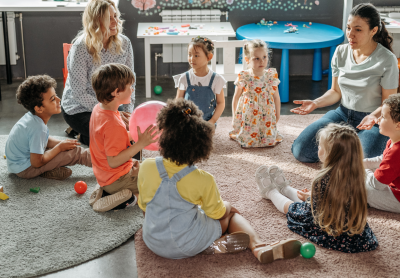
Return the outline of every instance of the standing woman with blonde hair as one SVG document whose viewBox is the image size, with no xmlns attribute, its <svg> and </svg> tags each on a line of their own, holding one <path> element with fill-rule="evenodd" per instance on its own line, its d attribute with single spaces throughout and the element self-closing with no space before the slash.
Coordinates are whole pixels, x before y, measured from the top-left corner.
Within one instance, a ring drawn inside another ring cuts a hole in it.
<svg viewBox="0 0 400 278">
<path fill-rule="evenodd" d="M 128 66 L 134 73 L 133 52 L 130 40 L 122 34 L 122 28 L 123 20 L 120 19 L 120 12 L 112 0 L 93 0 L 88 3 L 83 15 L 83 28 L 75 38 L 67 59 L 68 76 L 66 81 L 62 99 L 62 114 L 65 120 L 75 132 L 80 133 L 80 141 L 84 144 L 89 145 L 89 124 L 92 111 L 94 107 L 98 102 L 96 95 L 92 87 L 91 80 L 92 73 L 101 65 L 112 63 L 119 63 Z M 134 92 L 131 98 L 131 103 L 120 107 L 120 116 L 128 128 L 130 114 L 133 110 L 135 98 Z"/>
</svg>

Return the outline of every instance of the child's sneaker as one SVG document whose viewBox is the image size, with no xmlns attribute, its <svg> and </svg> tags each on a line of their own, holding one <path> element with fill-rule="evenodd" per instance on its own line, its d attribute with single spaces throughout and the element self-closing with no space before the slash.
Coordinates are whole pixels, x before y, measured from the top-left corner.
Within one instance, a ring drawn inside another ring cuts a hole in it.
<svg viewBox="0 0 400 278">
<path fill-rule="evenodd" d="M 256 171 L 255 176 L 256 182 L 259 188 L 260 195 L 265 199 L 269 199 L 267 196 L 270 191 L 276 188 L 274 183 L 271 180 L 271 178 L 269 174 L 269 167 L 263 165 L 259 167 Z"/>
<path fill-rule="evenodd" d="M 66 167 L 59 167 L 52 170 L 45 172 L 38 176 L 49 179 L 63 180 L 71 176 L 72 174 L 72 170 Z"/>
<path fill-rule="evenodd" d="M 282 192 L 285 187 L 290 185 L 290 181 L 286 179 L 283 172 L 279 167 L 274 165 L 275 166 L 271 166 L 268 171 L 271 179 L 272 183 L 274 183 L 279 192 L 283 195 L 286 195 Z"/>
<path fill-rule="evenodd" d="M 103 191 L 102 186 L 101 188 L 99 184 L 96 184 L 95 190 L 92 193 L 89 199 L 89 202 L 90 206 L 93 206 L 95 202 L 99 200 L 102 196 L 103 195 Z"/>
<path fill-rule="evenodd" d="M 120 205 L 125 203 L 131 199 L 133 194 L 132 193 L 129 189 L 125 189 L 123 190 L 105 197 L 103 197 L 96 201 L 93 206 L 93 210 L 99 212 L 105 212 L 115 208 Z"/>
<path fill-rule="evenodd" d="M 115 210 L 126 209 L 126 208 L 135 206 L 137 202 L 137 197 L 135 195 L 131 195 L 133 196 L 127 201 L 113 208 L 112 210 Z"/>
</svg>

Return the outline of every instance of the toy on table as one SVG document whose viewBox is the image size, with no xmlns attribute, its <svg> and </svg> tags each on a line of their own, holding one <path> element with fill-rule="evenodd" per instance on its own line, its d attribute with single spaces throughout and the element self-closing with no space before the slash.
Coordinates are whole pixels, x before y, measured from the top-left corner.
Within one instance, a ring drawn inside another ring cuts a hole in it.
<svg viewBox="0 0 400 278">
<path fill-rule="evenodd" d="M 5 200 L 9 198 L 5 193 L 1 192 L 0 193 L 0 198 L 1 200 Z"/>
<path fill-rule="evenodd" d="M 40 189 L 40 187 L 36 187 L 34 188 L 30 188 L 30 191 L 34 193 L 39 193 Z"/>
<path fill-rule="evenodd" d="M 86 192 L 87 188 L 87 184 L 83 181 L 79 181 L 75 183 L 74 187 L 75 191 L 79 194 L 82 194 Z"/>
<path fill-rule="evenodd" d="M 184 24 L 182 25 L 180 26 L 182 27 L 190 27 L 190 24 Z"/>
<path fill-rule="evenodd" d="M 129 131 L 133 140 L 133 141 L 137 142 L 138 138 L 137 129 L 138 125 L 142 133 L 146 130 L 148 126 L 152 125 L 156 125 L 156 120 L 158 112 L 166 105 L 164 102 L 158 101 L 148 101 L 140 105 L 132 112 L 129 123 Z M 157 141 L 145 147 L 146 150 L 150 150 L 155 151 L 159 149 L 159 145 Z"/>
<path fill-rule="evenodd" d="M 309 25 L 312 25 L 312 22 L 309 22 Z"/>
<path fill-rule="evenodd" d="M 293 25 L 292 23 L 288 23 L 284 25 L 287 27 L 298 27 L 298 25 Z"/>
<path fill-rule="evenodd" d="M 270 27 L 274 25 L 276 21 L 275 22 L 269 21 L 268 22 L 264 19 L 266 18 L 262 18 L 259 23 L 256 24 L 259 25 L 268 26 Z"/>
<path fill-rule="evenodd" d="M 299 30 L 295 27 L 292 27 L 284 31 L 284 33 L 294 33 L 299 34 L 298 31 Z"/>
<path fill-rule="evenodd" d="M 0 192 L 4 192 L 3 186 L 0 186 Z"/>
<path fill-rule="evenodd" d="M 311 28 L 305 24 L 303 24 L 303 28 Z"/>
<path fill-rule="evenodd" d="M 6 155 L 2 156 L 5 158 L 3 159 L 6 159 Z"/>
<path fill-rule="evenodd" d="M 300 248 L 300 252 L 303 257 L 307 259 L 312 258 L 315 254 L 316 250 L 315 246 L 311 243 L 309 242 L 305 242 L 307 243 L 303 243 Z"/>
</svg>

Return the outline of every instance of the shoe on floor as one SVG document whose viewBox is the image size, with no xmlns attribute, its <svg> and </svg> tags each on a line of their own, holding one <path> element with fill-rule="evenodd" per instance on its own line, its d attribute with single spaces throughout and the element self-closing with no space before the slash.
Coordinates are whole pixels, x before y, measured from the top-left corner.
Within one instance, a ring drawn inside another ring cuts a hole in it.
<svg viewBox="0 0 400 278">
<path fill-rule="evenodd" d="M 96 201 L 93 206 L 93 210 L 99 212 L 105 212 L 110 210 L 113 209 L 119 205 L 124 203 L 130 199 L 131 199 L 133 194 L 132 193 L 129 189 L 125 189 L 123 190 L 105 197 L 103 197 Z"/>
<path fill-rule="evenodd" d="M 255 249 L 260 248 L 257 252 L 256 256 L 258 260 L 262 263 L 270 263 L 278 259 L 290 259 L 299 256 L 300 252 L 301 242 L 297 240 L 293 239 L 288 239 L 269 244 L 264 243 L 255 246 L 252 250 L 253 253 Z"/>
<path fill-rule="evenodd" d="M 270 191 L 276 188 L 274 183 L 273 183 L 269 174 L 269 167 L 262 165 L 256 171 L 255 176 L 256 182 L 259 188 L 259 192 L 262 197 L 266 199 L 270 199 L 267 196 Z"/>
<path fill-rule="evenodd" d="M 237 232 L 229 234 L 228 234 L 224 236 L 213 242 L 214 243 L 201 253 L 202 254 L 207 254 L 207 255 L 211 254 L 228 253 L 237 253 L 243 251 L 248 248 L 250 242 L 250 238 L 248 234 L 244 232 Z"/>
<path fill-rule="evenodd" d="M 137 202 L 137 198 L 136 196 L 132 194 L 132 197 L 130 199 L 123 203 L 111 209 L 113 210 L 117 210 L 126 209 L 126 208 L 135 206 Z"/>
<path fill-rule="evenodd" d="M 283 192 L 282 192 L 285 187 L 290 185 L 290 181 L 286 179 L 283 172 L 279 167 L 274 165 L 275 166 L 271 166 L 268 170 L 268 172 L 272 182 L 278 190 L 280 193 L 284 195 Z"/>
<path fill-rule="evenodd" d="M 103 190 L 100 186 L 99 184 L 96 184 L 95 190 L 92 193 L 89 199 L 89 202 L 90 206 L 93 206 L 95 202 L 99 200 L 102 196 L 103 194 Z"/>
<path fill-rule="evenodd" d="M 52 170 L 45 172 L 39 176 L 41 177 L 49 179 L 63 180 L 71 176 L 72 174 L 72 170 L 66 167 L 59 167 Z"/>
<path fill-rule="evenodd" d="M 68 127 L 65 131 L 65 133 L 69 136 L 67 137 L 75 138 L 75 137 L 78 133 L 70 127 Z"/>
</svg>

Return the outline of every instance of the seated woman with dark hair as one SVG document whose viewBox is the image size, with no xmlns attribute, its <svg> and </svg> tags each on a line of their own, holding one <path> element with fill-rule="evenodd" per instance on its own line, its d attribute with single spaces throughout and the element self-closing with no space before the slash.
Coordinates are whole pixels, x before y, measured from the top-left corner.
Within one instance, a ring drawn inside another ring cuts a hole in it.
<svg viewBox="0 0 400 278">
<path fill-rule="evenodd" d="M 292 144 L 292 154 L 301 162 L 313 163 L 318 161 L 318 145 L 316 141 L 316 135 L 319 130 L 332 122 L 337 123 L 345 122 L 356 128 L 363 148 L 364 157 L 369 158 L 381 155 L 385 148 L 388 137 L 380 134 L 377 122 L 381 114 L 382 102 L 397 91 L 399 79 L 399 72 L 396 58 L 391 47 L 393 41 L 380 17 L 379 11 L 371 4 L 362 3 L 354 7 L 348 18 L 346 35 L 349 43 L 338 46 L 332 59 L 332 88 L 322 96 L 314 100 L 293 101 L 301 106 L 290 111 L 303 116 L 318 108 L 329 106 L 341 101 L 339 108 L 330 111 L 321 118 L 307 127 Z"/>
</svg>

